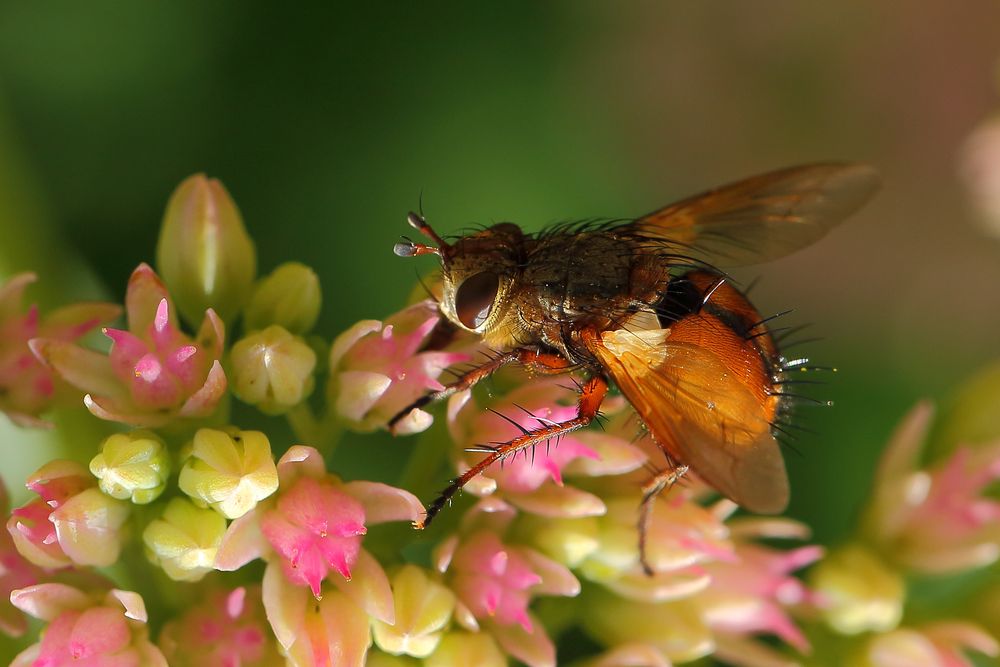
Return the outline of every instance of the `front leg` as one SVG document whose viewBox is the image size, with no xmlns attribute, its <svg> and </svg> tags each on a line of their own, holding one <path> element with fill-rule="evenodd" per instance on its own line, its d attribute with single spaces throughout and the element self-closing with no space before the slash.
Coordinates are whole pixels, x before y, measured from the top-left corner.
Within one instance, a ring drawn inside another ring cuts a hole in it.
<svg viewBox="0 0 1000 667">
<path fill-rule="evenodd" d="M 567 359 L 556 353 L 544 352 L 531 348 L 516 348 L 492 358 L 484 364 L 464 373 L 456 380 L 438 391 L 429 393 L 419 398 L 392 417 L 387 424 L 389 431 L 394 433 L 395 425 L 412 411 L 437 401 L 445 399 L 458 392 L 468 389 L 509 363 L 516 362 L 543 373 L 562 373 L 574 367 Z"/>
<path fill-rule="evenodd" d="M 452 497 L 470 481 L 494 463 L 517 453 L 540 442 L 555 438 L 588 425 L 596 418 L 608 390 L 608 382 L 603 376 L 595 375 L 586 382 L 581 389 L 577 417 L 563 422 L 548 424 L 527 432 L 508 442 L 497 446 L 482 446 L 471 448 L 466 451 L 483 452 L 488 454 L 485 458 L 453 480 L 427 508 L 424 518 L 415 522 L 415 527 L 419 529 L 426 528 Z"/>
</svg>

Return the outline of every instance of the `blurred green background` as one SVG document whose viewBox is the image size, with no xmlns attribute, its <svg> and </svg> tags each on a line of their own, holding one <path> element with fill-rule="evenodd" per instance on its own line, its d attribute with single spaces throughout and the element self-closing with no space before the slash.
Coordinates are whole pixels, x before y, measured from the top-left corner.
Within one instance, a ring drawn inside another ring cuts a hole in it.
<svg viewBox="0 0 1000 667">
<path fill-rule="evenodd" d="M 827 159 L 868 160 L 882 171 L 886 186 L 875 202 L 821 243 L 779 262 L 745 271 L 741 278 L 762 277 L 753 298 L 766 313 L 795 307 L 794 322 L 809 322 L 820 340 L 803 348 L 815 361 L 841 369 L 819 393 L 837 406 L 803 414 L 803 423 L 818 433 L 802 437 L 791 460 L 794 516 L 807 517 L 824 543 L 845 535 L 866 492 L 874 462 L 892 427 L 919 396 L 944 399 L 960 379 L 998 356 L 1000 248 L 973 225 L 956 172 L 957 152 L 973 127 L 997 108 L 1000 5 L 992 1 L 906 3 L 857 1 L 836 3 L 612 2 L 379 3 L 288 5 L 260 1 L 127 3 L 95 2 L 0 3 L 0 275 L 37 268 L 43 280 L 33 295 L 50 306 L 84 294 L 121 297 L 129 273 L 140 260 L 151 261 L 159 220 L 169 193 L 185 176 L 201 170 L 225 182 L 258 245 L 261 271 L 293 258 L 315 267 L 326 293 L 319 331 L 330 337 L 360 318 L 382 318 L 402 305 L 416 279 L 432 262 L 394 258 L 391 249 L 421 197 L 427 218 L 444 234 L 474 223 L 513 220 L 534 231 L 551 222 L 592 216 L 629 217 L 725 181 L 792 164 Z M 3 425 L 5 468 L 46 455 L 31 446 L 31 436 Z"/>
</svg>

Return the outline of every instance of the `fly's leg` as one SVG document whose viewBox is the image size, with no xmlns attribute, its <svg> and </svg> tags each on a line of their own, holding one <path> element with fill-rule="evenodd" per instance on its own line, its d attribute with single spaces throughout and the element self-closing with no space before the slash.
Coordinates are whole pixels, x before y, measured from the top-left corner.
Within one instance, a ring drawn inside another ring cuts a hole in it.
<svg viewBox="0 0 1000 667">
<path fill-rule="evenodd" d="M 638 530 L 639 538 L 639 557 L 640 563 L 646 575 L 653 576 L 654 572 L 647 559 L 647 538 L 652 519 L 652 512 L 655 500 L 662 491 L 671 487 L 683 477 L 688 472 L 688 466 L 681 465 L 675 467 L 671 466 L 657 473 L 649 480 L 643 484 L 642 491 L 643 495 L 639 510 Z"/>
<path fill-rule="evenodd" d="M 412 411 L 437 401 L 445 399 L 458 392 L 468 389 L 506 365 L 515 362 L 543 373 L 561 373 L 571 369 L 573 364 L 559 354 L 544 352 L 529 348 L 517 348 L 494 357 L 484 364 L 461 375 L 457 380 L 438 391 L 425 394 L 406 407 L 390 419 L 387 426 L 390 432 L 394 432 L 395 425 Z"/>
<path fill-rule="evenodd" d="M 478 447 L 467 450 L 488 453 L 486 457 L 450 483 L 432 503 L 427 506 L 425 517 L 415 522 L 415 527 L 419 529 L 426 528 L 453 496 L 471 480 L 496 462 L 502 460 L 538 443 L 558 437 L 588 425 L 595 419 L 608 390 L 607 380 L 599 374 L 590 378 L 582 387 L 579 400 L 578 415 L 574 418 L 561 422 L 549 424 L 527 432 L 508 442 L 494 447 Z"/>
</svg>

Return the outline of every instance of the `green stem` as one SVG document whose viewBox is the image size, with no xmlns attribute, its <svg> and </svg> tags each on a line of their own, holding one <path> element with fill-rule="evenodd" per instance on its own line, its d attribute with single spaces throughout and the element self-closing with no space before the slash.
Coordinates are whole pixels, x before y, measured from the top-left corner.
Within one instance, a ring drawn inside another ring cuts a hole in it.
<svg viewBox="0 0 1000 667">
<path fill-rule="evenodd" d="M 307 402 L 302 402 L 285 415 L 287 420 L 295 435 L 302 442 L 313 446 L 327 459 L 332 455 L 340 441 L 344 430 L 342 423 L 328 414 L 322 419 L 318 419 L 310 406 Z"/>
<path fill-rule="evenodd" d="M 440 485 L 442 479 L 438 473 L 442 468 L 442 464 L 448 461 L 447 452 L 450 440 L 447 434 L 442 432 L 443 426 L 436 422 L 433 427 L 421 435 L 408 460 L 399 481 L 399 486 L 421 497 L 434 490 L 436 485 Z"/>
</svg>

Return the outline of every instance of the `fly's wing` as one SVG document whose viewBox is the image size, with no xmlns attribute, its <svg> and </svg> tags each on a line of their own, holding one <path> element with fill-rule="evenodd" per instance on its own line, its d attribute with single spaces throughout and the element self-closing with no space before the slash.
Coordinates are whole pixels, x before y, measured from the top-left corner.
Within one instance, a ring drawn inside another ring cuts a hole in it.
<svg viewBox="0 0 1000 667">
<path fill-rule="evenodd" d="M 771 434 L 767 409 L 725 366 L 712 351 L 689 343 L 670 343 L 667 330 L 645 332 L 611 331 L 590 342 L 589 346 L 642 419 L 658 444 L 680 463 L 686 464 L 716 490 L 750 511 L 767 514 L 780 513 L 787 505 L 789 497 L 788 479 L 779 445 Z"/>
<path fill-rule="evenodd" d="M 868 165 L 828 163 L 788 168 L 743 180 L 676 203 L 642 217 L 629 225 L 630 230 L 653 243 L 661 242 L 673 251 L 716 266 L 738 266 L 758 263 L 782 257 L 817 241 L 834 226 L 860 208 L 877 190 L 880 180 L 876 170 Z"/>
</svg>

